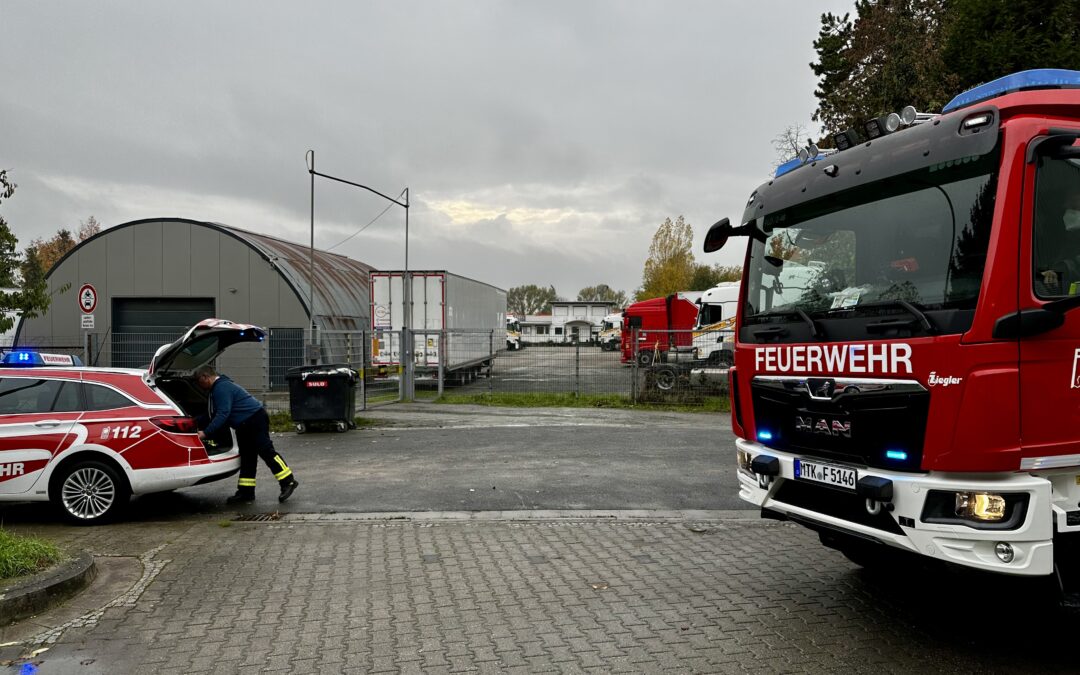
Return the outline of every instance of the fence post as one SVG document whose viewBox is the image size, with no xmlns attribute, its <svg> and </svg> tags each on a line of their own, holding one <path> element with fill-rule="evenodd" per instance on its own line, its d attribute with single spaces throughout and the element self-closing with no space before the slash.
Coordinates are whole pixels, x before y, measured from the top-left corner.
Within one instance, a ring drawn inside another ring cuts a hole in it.
<svg viewBox="0 0 1080 675">
<path fill-rule="evenodd" d="M 361 345 L 361 361 L 359 370 L 360 374 L 361 400 L 361 411 L 367 411 L 366 398 L 367 393 L 366 386 L 369 358 L 367 353 L 375 334 L 368 335 L 366 331 L 361 331 L 362 344 Z"/>
<path fill-rule="evenodd" d="M 489 332 L 489 356 L 487 373 L 488 385 L 488 392 L 490 396 L 493 392 L 493 376 L 494 350 L 494 332 L 493 330 Z"/>
<path fill-rule="evenodd" d="M 631 402 L 636 403 L 638 399 L 638 352 L 639 348 L 638 335 L 638 330 L 636 327 L 631 329 L 632 360 L 631 373 Z"/>
<path fill-rule="evenodd" d="M 445 337 L 447 331 L 444 329 L 439 331 L 437 335 L 438 339 L 438 372 L 437 395 L 437 399 L 441 399 L 444 393 L 445 368 L 446 360 L 446 352 L 445 354 L 446 341 Z"/>
<path fill-rule="evenodd" d="M 263 370 L 263 379 L 266 392 L 270 392 L 272 388 L 270 362 L 270 342 L 273 338 L 272 334 L 268 334 L 265 340 L 261 341 L 261 358 Z"/>
<path fill-rule="evenodd" d="M 575 397 L 580 397 L 581 394 L 580 389 L 580 341 L 576 339 L 574 343 L 575 347 L 575 378 L 574 393 Z"/>
</svg>

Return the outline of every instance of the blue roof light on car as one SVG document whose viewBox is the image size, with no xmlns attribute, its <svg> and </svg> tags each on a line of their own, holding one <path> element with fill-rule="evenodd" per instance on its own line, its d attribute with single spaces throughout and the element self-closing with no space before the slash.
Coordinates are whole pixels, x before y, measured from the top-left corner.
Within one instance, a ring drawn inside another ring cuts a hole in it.
<svg viewBox="0 0 1080 675">
<path fill-rule="evenodd" d="M 39 366 L 83 366 L 82 360 L 77 356 L 64 354 L 55 354 L 43 353 L 30 350 L 19 350 L 4 354 L 0 361 L 0 365 L 32 367 Z"/>
<path fill-rule="evenodd" d="M 1080 88 L 1080 71 L 1057 69 L 1036 69 L 1011 74 L 971 89 L 956 96 L 943 108 L 943 114 L 959 109 L 1005 94 L 1028 90 L 1074 88 Z"/>
</svg>

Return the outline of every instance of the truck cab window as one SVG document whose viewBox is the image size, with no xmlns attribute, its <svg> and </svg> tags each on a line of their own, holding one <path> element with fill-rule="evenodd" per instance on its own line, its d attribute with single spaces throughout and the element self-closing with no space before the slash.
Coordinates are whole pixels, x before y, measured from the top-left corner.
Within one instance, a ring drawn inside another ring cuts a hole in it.
<svg viewBox="0 0 1080 675">
<path fill-rule="evenodd" d="M 1033 235 L 1034 263 L 1034 287 L 1036 295 L 1041 298 L 1058 298 L 1080 294 L 1080 159 L 1041 158 L 1036 177 Z"/>
</svg>

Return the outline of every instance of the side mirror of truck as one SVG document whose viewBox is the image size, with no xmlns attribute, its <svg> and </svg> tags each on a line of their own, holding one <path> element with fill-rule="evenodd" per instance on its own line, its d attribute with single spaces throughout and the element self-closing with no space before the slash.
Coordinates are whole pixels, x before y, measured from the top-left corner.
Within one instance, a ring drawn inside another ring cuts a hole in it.
<svg viewBox="0 0 1080 675">
<path fill-rule="evenodd" d="M 725 245 L 733 230 L 728 218 L 724 218 L 711 226 L 706 235 L 703 248 L 705 253 L 710 253 L 719 250 Z"/>
</svg>

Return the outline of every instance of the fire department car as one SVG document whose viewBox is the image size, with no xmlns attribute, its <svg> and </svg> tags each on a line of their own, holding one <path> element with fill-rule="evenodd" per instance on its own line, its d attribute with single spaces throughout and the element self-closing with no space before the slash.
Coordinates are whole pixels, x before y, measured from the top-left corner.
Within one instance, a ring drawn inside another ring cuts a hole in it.
<svg viewBox="0 0 1080 675">
<path fill-rule="evenodd" d="M 5 356 L 0 371 L 0 501 L 52 501 L 70 522 L 94 525 L 116 516 L 131 496 L 176 489 L 224 479 L 239 470 L 239 458 L 231 430 L 205 443 L 198 438 L 194 416 L 205 410 L 205 395 L 191 381 L 193 370 L 212 361 L 221 351 L 238 342 L 262 340 L 266 332 L 261 328 L 210 318 L 194 326 L 179 340 L 158 350 L 148 370 L 81 367 L 74 357 L 17 350 Z"/>
</svg>

